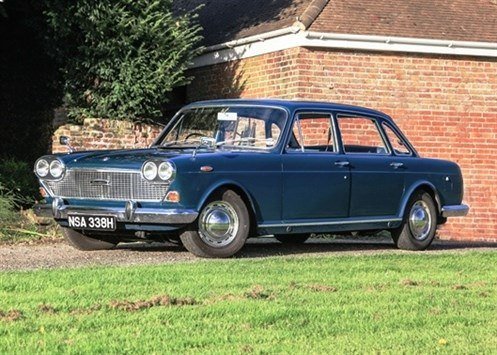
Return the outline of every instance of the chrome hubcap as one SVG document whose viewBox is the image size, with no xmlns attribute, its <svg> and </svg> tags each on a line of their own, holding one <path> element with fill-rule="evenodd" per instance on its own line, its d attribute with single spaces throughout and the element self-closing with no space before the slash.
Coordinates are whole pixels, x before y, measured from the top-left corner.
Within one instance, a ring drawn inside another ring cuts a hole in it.
<svg viewBox="0 0 497 355">
<path fill-rule="evenodd" d="M 231 243 L 237 234 L 239 227 L 239 220 L 236 212 L 231 205 L 223 201 L 215 201 L 206 206 L 202 211 L 199 218 L 199 234 L 202 240 L 207 244 L 213 247 L 222 247 Z"/>
<path fill-rule="evenodd" d="M 418 201 L 414 203 L 411 209 L 409 217 L 409 223 L 410 229 L 415 239 L 421 241 L 426 239 L 429 235 L 432 223 L 432 219 L 428 205 L 423 201 Z"/>
</svg>

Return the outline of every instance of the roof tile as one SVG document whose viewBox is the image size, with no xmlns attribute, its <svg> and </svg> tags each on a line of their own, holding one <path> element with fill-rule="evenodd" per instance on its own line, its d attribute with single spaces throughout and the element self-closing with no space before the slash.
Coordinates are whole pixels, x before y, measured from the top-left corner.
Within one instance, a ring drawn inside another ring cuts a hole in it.
<svg viewBox="0 0 497 355">
<path fill-rule="evenodd" d="M 291 26 L 304 11 L 312 0 L 174 0 L 174 6 L 178 12 L 190 11 L 201 5 L 199 16 L 199 23 L 204 29 L 203 33 L 204 37 L 203 45 L 208 46 L 280 29 Z"/>
<path fill-rule="evenodd" d="M 372 1 L 356 0 L 331 0 L 311 26 L 310 31 L 341 33 L 346 34 L 377 35 L 470 41 L 497 42 L 497 0 L 377 0 Z"/>
</svg>

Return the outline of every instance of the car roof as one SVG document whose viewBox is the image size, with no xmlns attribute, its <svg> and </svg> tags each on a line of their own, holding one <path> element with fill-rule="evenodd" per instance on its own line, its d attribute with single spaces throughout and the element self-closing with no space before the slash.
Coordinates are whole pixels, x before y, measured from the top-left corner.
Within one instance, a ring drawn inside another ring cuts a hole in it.
<svg viewBox="0 0 497 355">
<path fill-rule="evenodd" d="M 292 112 L 298 109 L 308 110 L 317 109 L 338 110 L 351 111 L 360 114 L 380 116 L 388 120 L 392 120 L 389 116 L 382 112 L 375 110 L 359 106 L 328 102 L 320 101 L 293 100 L 271 99 L 221 99 L 219 100 L 212 100 L 200 101 L 189 104 L 184 108 L 192 108 L 206 106 L 231 105 L 256 105 L 273 106 L 285 108 Z"/>
</svg>

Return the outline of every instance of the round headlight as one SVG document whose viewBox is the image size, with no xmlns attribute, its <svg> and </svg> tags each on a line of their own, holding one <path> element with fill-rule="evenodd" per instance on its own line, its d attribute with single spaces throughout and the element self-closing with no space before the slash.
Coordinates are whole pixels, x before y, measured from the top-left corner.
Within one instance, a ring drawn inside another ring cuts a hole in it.
<svg viewBox="0 0 497 355">
<path fill-rule="evenodd" d="M 58 160 L 53 160 L 50 164 L 50 175 L 54 177 L 54 178 L 58 178 L 61 177 L 64 171 L 64 165 Z"/>
<path fill-rule="evenodd" d="M 175 171 L 175 169 L 171 162 L 164 162 L 159 165 L 158 172 L 160 179 L 165 180 L 169 180 L 174 177 Z"/>
<path fill-rule="evenodd" d="M 43 177 L 47 176 L 49 171 L 49 163 L 44 159 L 40 159 L 36 162 L 35 167 L 35 171 L 38 176 Z"/>
<path fill-rule="evenodd" d="M 144 164 L 142 169 L 142 173 L 145 179 L 150 180 L 154 180 L 157 176 L 157 166 L 154 162 L 150 162 L 150 161 Z"/>
</svg>

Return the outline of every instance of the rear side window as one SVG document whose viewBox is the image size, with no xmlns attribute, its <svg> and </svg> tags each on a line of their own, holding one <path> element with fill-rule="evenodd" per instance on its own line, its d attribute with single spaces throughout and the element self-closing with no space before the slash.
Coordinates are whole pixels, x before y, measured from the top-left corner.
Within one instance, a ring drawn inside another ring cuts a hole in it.
<svg viewBox="0 0 497 355">
<path fill-rule="evenodd" d="M 371 118 L 358 116 L 338 115 L 337 117 L 343 145 L 345 153 L 352 154 L 387 154 L 389 153 L 378 127 L 377 121 Z"/>
<path fill-rule="evenodd" d="M 388 125 L 384 123 L 382 125 L 386 135 L 396 155 L 412 155 L 411 151 L 403 139 Z"/>
</svg>

